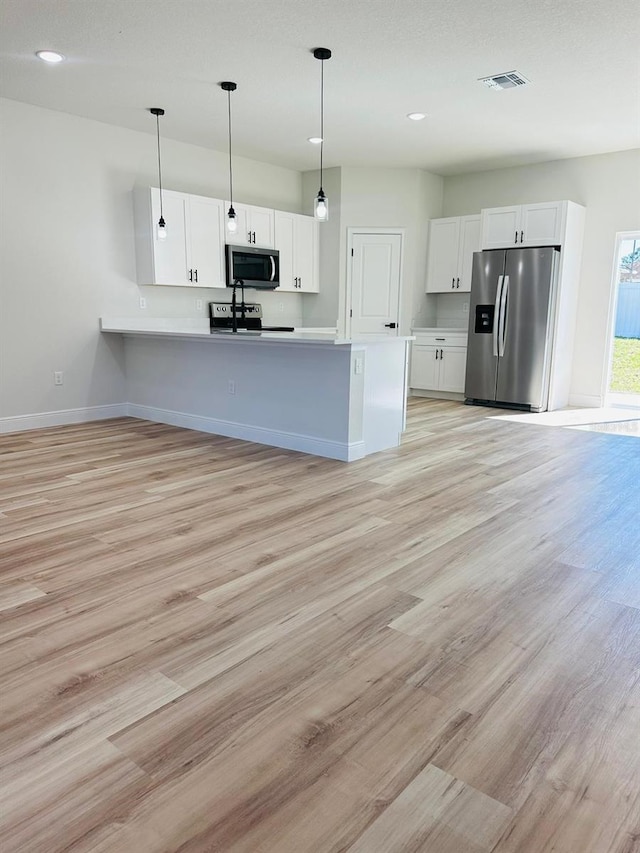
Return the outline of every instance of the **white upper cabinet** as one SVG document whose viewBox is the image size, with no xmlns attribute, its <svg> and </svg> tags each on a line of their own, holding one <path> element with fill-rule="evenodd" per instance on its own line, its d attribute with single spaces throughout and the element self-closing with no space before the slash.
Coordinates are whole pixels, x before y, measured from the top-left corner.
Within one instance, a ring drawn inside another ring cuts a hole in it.
<svg viewBox="0 0 640 853">
<path fill-rule="evenodd" d="M 280 291 L 301 292 L 318 292 L 319 285 L 318 223 L 313 217 L 280 211 L 275 211 L 275 248 L 279 251 L 280 273 Z"/>
<path fill-rule="evenodd" d="M 507 248 L 523 246 L 562 245 L 566 219 L 567 202 L 559 201 L 485 209 L 481 211 L 482 231 L 482 249 Z"/>
<path fill-rule="evenodd" d="M 226 287 L 223 246 L 224 216 L 222 201 L 196 196 L 190 196 L 187 209 L 190 252 L 191 283 L 201 287 Z"/>
<path fill-rule="evenodd" d="M 230 232 L 226 231 L 225 236 L 226 242 L 235 245 L 249 245 L 270 248 L 274 248 L 274 210 L 261 207 L 234 203 L 233 207 L 235 211 L 238 225 L 236 232 Z M 229 202 L 225 202 L 225 212 L 229 207 Z"/>
<path fill-rule="evenodd" d="M 224 214 L 222 202 L 218 200 L 171 191 L 163 191 L 163 211 L 166 224 L 166 238 L 160 241 L 157 236 L 157 223 L 160 216 L 160 194 L 158 188 L 139 188 L 134 193 L 134 205 L 138 283 L 145 285 L 161 285 L 197 287 L 225 287 L 223 247 L 223 222 Z"/>
<path fill-rule="evenodd" d="M 480 250 L 480 215 L 435 219 L 430 221 L 426 293 L 433 293 L 470 291 L 473 253 Z"/>
</svg>

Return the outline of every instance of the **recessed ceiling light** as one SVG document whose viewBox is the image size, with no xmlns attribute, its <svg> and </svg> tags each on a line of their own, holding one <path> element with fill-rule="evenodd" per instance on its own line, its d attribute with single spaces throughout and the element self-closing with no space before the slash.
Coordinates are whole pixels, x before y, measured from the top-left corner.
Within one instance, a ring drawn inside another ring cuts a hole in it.
<svg viewBox="0 0 640 853">
<path fill-rule="evenodd" d="M 323 142 L 323 141 L 322 137 L 309 137 L 307 141 L 313 144 L 319 144 Z"/>
<path fill-rule="evenodd" d="M 65 56 L 59 52 L 48 50 L 40 50 L 36 52 L 36 56 L 40 59 L 48 63 L 58 63 L 64 60 Z"/>
<path fill-rule="evenodd" d="M 407 114 L 407 118 L 414 121 L 418 121 L 423 120 L 426 116 L 425 114 L 418 112 L 415 112 Z"/>
</svg>

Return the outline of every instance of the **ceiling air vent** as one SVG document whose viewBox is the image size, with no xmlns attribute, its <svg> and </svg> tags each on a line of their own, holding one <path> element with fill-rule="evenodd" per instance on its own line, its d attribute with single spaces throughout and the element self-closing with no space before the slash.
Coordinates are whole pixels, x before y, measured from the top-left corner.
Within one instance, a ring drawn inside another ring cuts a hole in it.
<svg viewBox="0 0 640 853">
<path fill-rule="evenodd" d="M 531 82 L 517 71 L 512 71 L 482 78 L 478 78 L 480 82 L 483 82 L 487 87 L 495 89 L 506 89 L 519 87 Z"/>
</svg>

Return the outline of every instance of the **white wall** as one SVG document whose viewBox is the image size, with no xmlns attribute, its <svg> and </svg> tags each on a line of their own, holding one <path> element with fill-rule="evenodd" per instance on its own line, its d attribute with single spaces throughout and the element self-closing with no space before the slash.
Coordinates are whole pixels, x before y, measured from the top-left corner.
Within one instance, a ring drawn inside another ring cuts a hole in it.
<svg viewBox="0 0 640 853">
<path fill-rule="evenodd" d="M 0 186 L 2 210 L 0 260 L 0 418 L 120 403 L 124 400 L 121 344 L 115 339 L 106 340 L 97 332 L 100 315 L 130 316 L 140 313 L 139 296 L 144 295 L 148 303 L 144 316 L 198 316 L 194 300 L 227 299 L 229 291 L 164 287 L 138 287 L 136 281 L 131 188 L 157 183 L 155 136 L 151 117 L 149 134 L 144 134 L 0 98 L 2 182 Z M 163 139 L 163 177 L 166 188 L 225 198 L 228 186 L 228 154 Z M 301 174 L 295 171 L 234 157 L 234 188 L 237 201 L 301 212 Z M 300 322 L 303 298 L 297 294 L 259 294 L 268 320 Z M 64 371 L 64 386 L 54 388 L 52 371 Z"/>
<path fill-rule="evenodd" d="M 418 169 L 344 167 L 326 171 L 324 183 L 330 202 L 330 221 L 321 227 L 321 290 L 323 294 L 331 293 L 331 298 L 325 297 L 324 309 L 336 312 L 332 318 L 341 327 L 345 312 L 347 269 L 347 229 L 351 227 L 402 228 L 405 234 L 400 322 L 400 334 L 407 334 L 415 318 L 424 314 L 426 310 L 425 281 L 427 233 L 429 218 L 441 216 L 443 178 Z M 305 173 L 303 195 L 308 202 L 317 191 L 319 174 L 315 173 Z M 331 191 L 339 199 L 339 209 L 328 190 L 328 180 L 332 182 Z"/>
<path fill-rule="evenodd" d="M 557 161 L 525 167 L 518 167 L 445 178 L 443 216 L 451 216 L 478 212 L 481 208 L 523 203 L 567 199 L 586 206 L 585 232 L 571 389 L 572 398 L 595 402 L 602 394 L 608 358 L 606 349 L 616 232 L 640 230 L 640 149 Z"/>
<path fill-rule="evenodd" d="M 305 325 L 320 327 L 337 325 L 339 302 L 340 274 L 344 250 L 341 246 L 346 238 L 341 222 L 342 186 L 342 168 L 323 169 L 323 187 L 329 203 L 329 220 L 319 224 L 320 262 L 320 289 L 317 295 L 303 297 L 303 315 Z M 313 202 L 318 192 L 320 176 L 319 171 L 304 172 L 302 177 L 304 213 L 313 214 Z"/>
</svg>

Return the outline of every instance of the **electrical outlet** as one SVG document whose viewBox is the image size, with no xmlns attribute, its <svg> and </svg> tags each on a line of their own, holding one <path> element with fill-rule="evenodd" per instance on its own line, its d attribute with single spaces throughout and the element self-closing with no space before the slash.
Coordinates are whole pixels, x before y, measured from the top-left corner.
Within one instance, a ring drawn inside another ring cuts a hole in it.
<svg viewBox="0 0 640 853">
<path fill-rule="evenodd" d="M 54 377 L 54 385 L 59 386 L 63 385 L 63 372 L 61 371 L 55 371 L 53 375 Z"/>
<path fill-rule="evenodd" d="M 229 379 L 228 382 L 228 392 L 231 396 L 236 394 L 236 384 L 234 380 Z"/>
<path fill-rule="evenodd" d="M 146 298 L 142 297 L 140 297 L 139 302 L 139 306 L 141 310 L 145 310 L 147 306 L 146 305 Z"/>
<path fill-rule="evenodd" d="M 469 311 L 469 304 L 470 303 L 466 302 L 464 303 L 463 304 L 463 312 L 466 313 Z"/>
<path fill-rule="evenodd" d="M 363 373 L 363 357 L 356 357 L 354 361 L 354 374 L 358 375 Z"/>
<path fill-rule="evenodd" d="M 203 300 L 201 299 L 196 299 L 196 310 L 198 311 L 202 311 L 203 307 Z"/>
</svg>

